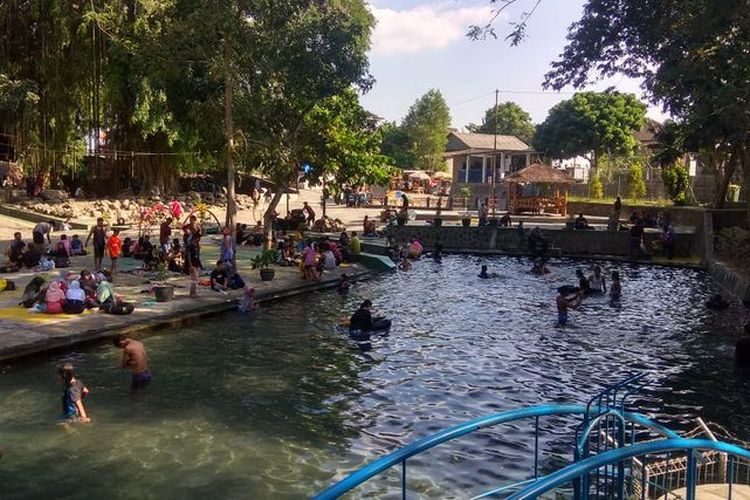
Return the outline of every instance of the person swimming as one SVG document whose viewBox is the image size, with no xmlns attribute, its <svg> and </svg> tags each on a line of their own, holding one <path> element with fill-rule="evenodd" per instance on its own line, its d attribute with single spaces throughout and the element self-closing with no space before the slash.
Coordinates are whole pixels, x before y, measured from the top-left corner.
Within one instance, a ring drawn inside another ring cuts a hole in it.
<svg viewBox="0 0 750 500">
<path fill-rule="evenodd" d="M 340 278 L 337 285 L 337 290 L 340 295 L 346 294 L 349 290 L 351 286 L 351 283 L 347 274 L 343 273 Z"/>
<path fill-rule="evenodd" d="M 391 325 L 391 320 L 381 317 L 373 318 L 371 313 L 372 303 L 369 299 L 362 302 L 359 309 L 351 316 L 349 323 L 349 328 L 350 334 L 357 332 L 367 332 L 379 330 L 388 330 Z"/>
<path fill-rule="evenodd" d="M 566 291 L 566 287 L 560 287 L 558 290 L 558 294 L 556 300 L 556 305 L 558 313 L 558 320 L 556 326 L 559 327 L 563 327 L 567 325 L 568 321 L 568 312 L 569 308 L 576 308 L 580 304 L 582 297 L 580 294 L 570 298 L 565 296 Z"/>
<path fill-rule="evenodd" d="M 412 265 L 409 259 L 405 256 L 404 256 L 399 264 L 399 269 L 406 272 L 410 271 L 412 267 Z"/>
<path fill-rule="evenodd" d="M 487 279 L 496 278 L 499 276 L 495 273 L 487 273 L 488 267 L 487 265 L 482 265 L 481 268 L 480 274 L 477 276 L 481 279 Z"/>
<path fill-rule="evenodd" d="M 589 295 L 591 292 L 591 288 L 589 280 L 584 274 L 581 269 L 576 269 L 576 276 L 578 277 L 579 283 L 577 289 L 578 293 L 583 297 Z"/>
<path fill-rule="evenodd" d="M 589 278 L 589 293 L 594 294 L 602 294 L 606 293 L 606 282 L 604 276 L 602 275 L 600 266 L 595 266 L 593 273 Z"/>
<path fill-rule="evenodd" d="M 538 259 L 534 264 L 531 270 L 530 269 L 531 274 L 537 275 L 541 275 L 548 274 L 551 272 L 547 266 L 545 259 Z"/>
<path fill-rule="evenodd" d="M 612 282 L 610 288 L 610 297 L 611 301 L 618 301 L 621 297 L 621 285 L 619 272 L 613 271 L 611 276 Z"/>
<path fill-rule="evenodd" d="M 254 313 L 259 311 L 259 306 L 257 303 L 255 296 L 256 291 L 254 287 L 250 286 L 246 286 L 244 290 L 243 296 L 238 305 L 238 309 L 242 312 L 247 313 Z"/>
<path fill-rule="evenodd" d="M 730 304 L 722 295 L 717 293 L 712 296 L 706 303 L 706 307 L 713 310 L 724 310 L 728 308 Z"/>
</svg>

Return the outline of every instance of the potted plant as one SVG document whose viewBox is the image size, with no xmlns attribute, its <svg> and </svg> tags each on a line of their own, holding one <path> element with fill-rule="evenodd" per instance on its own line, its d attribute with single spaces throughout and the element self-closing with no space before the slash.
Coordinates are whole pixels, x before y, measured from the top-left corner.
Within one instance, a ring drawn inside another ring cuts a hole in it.
<svg viewBox="0 0 750 500">
<path fill-rule="evenodd" d="M 157 267 L 157 276 L 156 274 L 157 281 L 154 285 L 153 289 L 155 294 L 155 298 L 156 302 L 169 302 L 174 296 L 174 285 L 166 282 L 166 266 L 164 263 L 160 263 Z"/>
<path fill-rule="evenodd" d="M 259 269 L 260 275 L 262 281 L 270 281 L 274 278 L 275 270 L 271 269 L 269 265 L 276 263 L 278 260 L 279 255 L 277 249 L 263 249 L 260 254 L 256 255 L 251 262 L 253 269 Z"/>
</svg>

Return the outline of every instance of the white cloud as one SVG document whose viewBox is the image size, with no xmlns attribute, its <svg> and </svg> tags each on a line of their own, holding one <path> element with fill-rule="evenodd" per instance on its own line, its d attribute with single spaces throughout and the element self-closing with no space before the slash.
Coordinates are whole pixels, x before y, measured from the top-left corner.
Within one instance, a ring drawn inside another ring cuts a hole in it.
<svg viewBox="0 0 750 500">
<path fill-rule="evenodd" d="M 373 52 L 380 55 L 391 55 L 422 52 L 427 50 L 443 48 L 463 38 L 464 38 L 470 24 L 483 24 L 490 19 L 492 11 L 488 2 L 486 5 L 457 8 L 456 2 L 434 2 L 416 6 L 407 10 L 398 10 L 369 6 L 377 21 L 373 36 Z"/>
</svg>

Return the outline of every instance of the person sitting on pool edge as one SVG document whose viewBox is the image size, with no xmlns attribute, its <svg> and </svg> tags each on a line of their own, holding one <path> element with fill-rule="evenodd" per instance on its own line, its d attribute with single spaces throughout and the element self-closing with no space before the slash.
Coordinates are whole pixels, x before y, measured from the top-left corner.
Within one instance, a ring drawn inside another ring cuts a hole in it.
<svg viewBox="0 0 750 500">
<path fill-rule="evenodd" d="M 132 373 L 131 387 L 133 390 L 145 387 L 153 379 L 147 367 L 147 356 L 144 344 L 140 341 L 125 337 L 122 335 L 116 335 L 113 340 L 114 346 L 123 350 L 121 367 L 130 369 Z"/>
<path fill-rule="evenodd" d="M 227 291 L 230 289 L 229 284 L 229 276 L 226 270 L 225 262 L 222 260 L 216 261 L 216 268 L 211 272 L 210 277 L 210 286 L 212 290 L 217 291 Z"/>
</svg>

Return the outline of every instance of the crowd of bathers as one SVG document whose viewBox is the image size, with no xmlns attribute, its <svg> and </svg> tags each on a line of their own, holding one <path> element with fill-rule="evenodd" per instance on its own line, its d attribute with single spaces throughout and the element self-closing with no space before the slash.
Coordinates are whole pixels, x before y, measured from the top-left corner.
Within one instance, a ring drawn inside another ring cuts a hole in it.
<svg viewBox="0 0 750 500">
<path fill-rule="evenodd" d="M 74 274 L 64 268 L 56 277 L 49 279 L 41 275 L 34 276 L 24 289 L 19 305 L 35 312 L 50 314 L 80 314 L 87 310 L 97 309 L 109 314 L 123 315 L 132 313 L 134 309 L 133 304 L 125 302 L 116 294 L 112 281 L 111 275 L 104 269 L 93 274 L 86 270 L 82 270 L 78 275 Z"/>
</svg>

